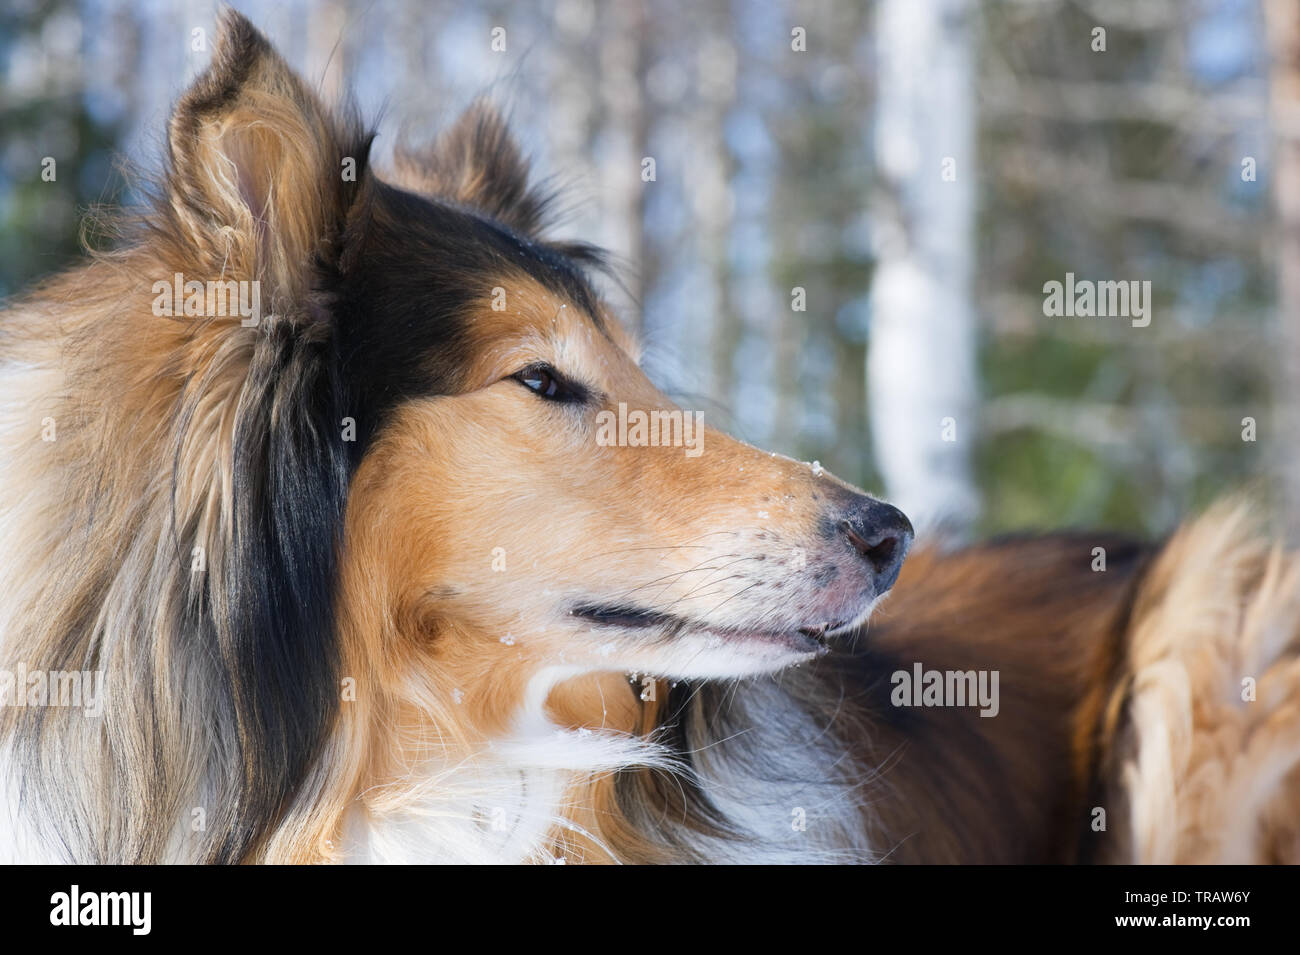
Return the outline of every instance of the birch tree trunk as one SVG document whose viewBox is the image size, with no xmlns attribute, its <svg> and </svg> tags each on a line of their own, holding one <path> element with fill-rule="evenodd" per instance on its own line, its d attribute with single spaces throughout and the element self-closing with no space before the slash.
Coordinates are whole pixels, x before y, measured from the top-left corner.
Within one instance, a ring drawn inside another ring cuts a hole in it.
<svg viewBox="0 0 1300 955">
<path fill-rule="evenodd" d="M 1273 459 L 1280 477 L 1288 532 L 1292 539 L 1300 538 L 1300 418 L 1300 7 L 1292 0 L 1269 0 L 1264 4 L 1270 50 L 1270 97 L 1275 146 L 1273 193 L 1277 218 L 1278 240 L 1276 245 L 1277 307 L 1281 345 L 1279 349 L 1281 393 L 1276 403 L 1282 420 L 1274 441 Z"/>
<path fill-rule="evenodd" d="M 975 148 L 973 130 L 972 3 L 968 0 L 880 0 L 876 25 L 879 80 L 875 145 L 880 186 L 873 218 L 878 262 L 872 288 L 868 370 L 868 411 L 876 457 L 887 495 L 919 525 L 939 523 L 960 533 L 973 521 L 979 503 L 971 474 L 976 394 L 974 310 L 971 302 Z"/>
</svg>

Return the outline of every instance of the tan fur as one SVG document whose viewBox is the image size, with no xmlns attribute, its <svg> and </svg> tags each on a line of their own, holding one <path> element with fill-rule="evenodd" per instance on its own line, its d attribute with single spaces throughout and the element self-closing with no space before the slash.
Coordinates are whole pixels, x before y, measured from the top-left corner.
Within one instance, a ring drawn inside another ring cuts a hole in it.
<svg viewBox="0 0 1300 955">
<path fill-rule="evenodd" d="M 212 846 L 195 854 L 245 851 L 267 862 L 336 858 L 344 813 L 360 799 L 366 812 L 382 815 L 411 800 L 414 768 L 465 766 L 512 729 L 526 695 L 586 674 L 597 683 L 626 670 L 695 676 L 767 671 L 799 656 L 785 646 L 700 633 L 657 643 L 610 637 L 565 616 L 576 599 L 641 600 L 717 627 L 785 631 L 821 621 L 822 586 L 788 569 L 806 556 L 856 566 L 861 558 L 821 529 L 830 499 L 854 495 L 841 481 L 706 429 L 698 458 L 679 447 L 601 447 L 588 414 L 581 423 L 539 400 L 509 376 L 533 362 L 548 362 L 598 392 L 603 410 L 674 408 L 636 366 L 635 347 L 607 314 L 600 321 L 502 263 L 484 286 L 505 288 L 510 307 L 502 313 L 481 302 L 453 395 L 407 402 L 374 445 L 351 481 L 343 538 L 337 612 L 343 676 L 356 682 L 313 769 L 275 828 L 250 847 Z M 365 144 L 321 105 L 245 20 L 227 13 L 213 68 L 182 98 L 169 129 L 170 159 L 160 204 L 121 250 L 66 276 L 6 316 L 5 359 L 23 374 L 7 377 L 5 522 L 27 557 L 4 572 L 6 658 L 103 667 L 119 688 L 105 721 L 124 786 L 89 787 L 77 811 L 97 858 L 150 860 L 165 857 L 176 834 L 146 820 L 181 816 L 208 779 L 259 770 L 204 763 L 202 675 L 171 654 L 184 598 L 177 572 L 199 548 L 214 580 L 239 575 L 229 551 L 234 517 L 235 436 L 253 412 L 280 416 L 276 394 L 293 394 L 294 368 L 270 366 L 268 344 L 288 332 L 304 347 L 328 335 L 310 279 L 313 262 L 334 258 L 353 217 L 369 215 L 364 182 L 348 186 L 339 165 Z M 452 132 L 425 178 L 426 187 L 491 213 L 500 201 L 531 222 L 537 208 L 491 192 L 518 160 L 498 123 L 479 110 Z M 264 315 L 255 328 L 231 318 L 155 316 L 152 283 L 180 272 L 185 280 L 260 281 Z M 104 759 L 100 728 L 53 711 L 50 732 L 65 748 L 47 756 L 89 766 Z M 213 587 L 214 655 L 232 666 L 237 652 L 221 588 Z M 212 811 L 230 815 L 214 830 L 233 832 L 239 807 L 226 798 Z M 847 595 L 837 613 L 850 620 L 865 610 Z M 41 421 L 57 422 L 58 441 L 40 442 Z M 629 735 L 595 717 L 582 728 Z M 253 747 L 257 726 L 239 725 L 240 738 Z M 506 572 L 491 569 L 496 548 L 505 552 Z"/>
<path fill-rule="evenodd" d="M 0 562 L 0 583 L 5 591 L 0 648 L 8 662 L 103 668 L 114 686 L 102 727 L 68 712 L 49 711 L 63 745 L 47 754 L 51 762 L 92 767 L 111 745 L 127 785 L 88 787 L 79 810 L 96 851 L 111 859 L 159 858 L 172 833 L 145 820 L 184 812 L 209 767 L 202 764 L 200 676 L 170 656 L 177 605 L 173 572 L 199 548 L 212 575 L 224 569 L 231 534 L 233 435 L 256 387 L 274 387 L 253 364 L 256 346 L 279 325 L 301 325 L 305 338 L 313 335 L 304 278 L 312 256 L 326 255 L 324 221 L 338 214 L 338 154 L 343 128 L 241 17 L 225 13 L 222 30 L 248 35 L 252 52 L 233 64 L 233 42 L 220 44 L 214 71 L 185 94 L 169 129 L 171 154 L 160 202 L 146 219 L 124 222 L 125 242 L 82 268 L 59 277 L 4 314 L 3 472 L 5 537 L 21 548 L 24 559 Z M 155 315 L 153 280 L 171 281 L 176 272 L 187 280 L 260 281 L 263 313 L 258 327 L 242 327 L 239 318 Z M 232 69 L 244 78 L 238 87 L 212 78 Z M 16 711 L 0 712 L 0 735 L 11 730 Z M 55 441 L 41 440 L 46 419 L 55 427 Z M 236 811 L 226 805 L 213 807 L 214 816 Z M 241 178 L 239 167 L 258 175 Z"/>
<path fill-rule="evenodd" d="M 504 121 L 493 107 L 484 101 L 477 101 L 430 146 L 420 149 L 403 144 L 396 151 L 392 180 L 395 184 L 416 192 L 443 197 L 477 209 L 525 233 L 534 233 L 541 227 L 547 196 L 527 188 L 513 171 L 526 164 Z"/>
<path fill-rule="evenodd" d="M 1127 861 L 1150 863 L 1209 863 L 1300 862 L 1300 771 L 1300 555 L 1286 553 L 1254 531 L 1254 522 L 1245 506 L 1226 502 L 1180 531 L 1156 562 L 1136 606 L 1127 660 L 1130 675 L 1120 693 L 1127 712 L 1120 753 L 1120 787 L 1130 811 L 1131 845 Z M 1255 682 L 1255 700 L 1244 700 L 1246 679 Z"/>
<path fill-rule="evenodd" d="M 344 236 L 365 230 L 376 181 L 346 185 L 339 164 L 366 150 L 366 140 L 318 101 L 241 17 L 226 13 L 215 67 L 182 100 L 170 129 L 171 158 L 160 204 L 129 243 L 42 288 L 4 314 L 0 390 L 0 535 L 21 556 L 0 562 L 0 664 L 102 668 L 115 684 L 102 723 L 51 709 L 30 765 L 47 792 L 65 796 L 57 835 L 80 861 L 341 861 L 357 828 L 452 818 L 476 836 L 503 776 L 559 792 L 516 855 L 530 862 L 695 862 L 736 834 L 703 807 L 711 785 L 688 759 L 741 776 L 762 756 L 796 756 L 777 768 L 835 783 L 825 858 L 919 861 L 1300 861 L 1300 558 L 1267 544 L 1238 507 L 1222 506 L 1181 531 L 1149 567 L 1140 547 L 1104 575 L 1088 568 L 1089 541 L 1055 539 L 913 555 L 885 611 L 813 664 L 807 645 L 767 640 L 834 617 L 862 622 L 870 611 L 856 577 L 840 591 L 807 568 L 861 574 L 863 556 L 836 531 L 838 517 L 865 497 L 810 466 L 752 448 L 706 425 L 698 458 L 677 447 L 604 447 L 593 438 L 592 414 L 541 401 L 512 376 L 542 362 L 590 388 L 599 411 L 674 409 L 637 366 L 636 346 L 599 305 L 592 314 L 505 260 L 475 282 L 505 291 L 506 310 L 475 302 L 454 378 L 438 396 L 403 399 L 352 473 L 331 582 L 344 696 L 295 784 L 248 830 L 224 780 L 259 783 L 257 710 L 235 707 L 228 739 L 211 739 L 212 660 L 230 666 L 244 649 L 223 588 L 191 587 L 187 562 L 198 547 L 214 580 L 248 580 L 264 568 L 240 566 L 234 549 L 239 432 L 270 442 L 265 421 L 290 415 L 307 374 L 296 360 L 331 338 L 312 268 L 341 256 Z M 430 152 L 400 158 L 401 182 L 532 235 L 543 205 L 517 174 L 521 159 L 498 119 L 476 108 Z M 1000 717 L 889 709 L 887 673 L 916 661 L 955 669 L 998 668 L 1004 695 Z M 151 315 L 151 279 L 256 280 L 264 284 L 262 324 Z M 601 628 L 570 611 L 585 602 L 644 605 L 692 623 L 658 640 Z M 773 744 L 767 753 L 708 734 L 731 717 Z M 1110 811 L 1113 838 L 1082 843 L 1096 795 Z M 555 735 L 578 762 L 538 766 L 526 762 Z M 0 744 L 32 731 L 33 714 L 2 711 Z M 211 802 L 213 836 L 183 831 L 193 805 Z M 183 646 L 200 600 L 211 644 Z M 1242 702 L 1242 678 L 1256 680 L 1257 700 Z M 667 740 L 689 719 L 697 736 Z M 59 437 L 40 440 L 47 418 Z"/>
<path fill-rule="evenodd" d="M 639 712 L 622 671 L 667 672 L 678 664 L 672 647 L 617 648 L 582 624 L 556 617 L 556 595 L 604 588 L 614 597 L 645 591 L 658 602 L 671 599 L 682 612 L 706 612 L 751 588 L 766 565 L 778 569 L 798 545 L 813 549 L 814 489 L 820 482 L 833 489 L 829 476 L 815 477 L 807 466 L 758 451 L 710 429 L 703 438 L 708 453 L 693 461 L 679 448 L 601 448 L 503 376 L 535 360 L 551 361 L 634 408 L 672 407 L 641 375 L 622 338 L 600 335 L 573 307 L 540 289 L 506 279 L 512 309 L 498 314 L 485 303 L 474 324 L 483 341 L 478 361 L 466 369 L 467 394 L 411 403 L 368 456 L 351 485 L 341 613 L 348 656 L 368 704 L 343 711 L 344 722 L 371 725 L 366 771 L 357 785 L 376 813 L 391 811 L 391 785 L 421 760 L 468 761 L 494 737 L 507 734 L 529 680 L 549 667 L 596 675 L 568 681 L 550 704 L 564 724 L 624 733 L 638 728 Z M 571 814 L 590 817 L 600 799 L 575 799 Z M 493 572 L 493 550 L 503 548 L 507 570 Z M 586 789 L 580 776 L 574 776 L 575 794 Z"/>
</svg>

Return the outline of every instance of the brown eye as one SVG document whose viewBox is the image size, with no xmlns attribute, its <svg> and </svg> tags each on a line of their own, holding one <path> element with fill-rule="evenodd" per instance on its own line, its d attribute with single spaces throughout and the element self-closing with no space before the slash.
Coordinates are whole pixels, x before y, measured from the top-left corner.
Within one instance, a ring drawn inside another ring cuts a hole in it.
<svg viewBox="0 0 1300 955">
<path fill-rule="evenodd" d="M 513 376 L 532 391 L 545 398 L 558 401 L 571 400 L 573 396 L 555 371 L 547 365 L 536 365 L 525 369 Z"/>
</svg>

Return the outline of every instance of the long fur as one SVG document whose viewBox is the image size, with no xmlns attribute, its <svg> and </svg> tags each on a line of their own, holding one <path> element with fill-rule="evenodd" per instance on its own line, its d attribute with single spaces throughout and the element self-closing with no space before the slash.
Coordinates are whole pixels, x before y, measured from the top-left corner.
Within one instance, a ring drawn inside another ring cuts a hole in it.
<svg viewBox="0 0 1300 955">
<path fill-rule="evenodd" d="M 342 221 L 354 190 L 333 173 L 343 155 L 365 158 L 367 137 L 311 107 L 313 99 L 245 20 L 226 16 L 226 39 L 210 72 L 182 99 L 172 123 L 170 160 L 158 201 L 120 250 L 54 283 L 5 315 L 6 382 L 20 390 L 6 404 L 5 488 L 21 503 L 5 508 L 6 539 L 22 542 L 23 559 L 5 562 L 5 642 L 45 670 L 104 669 L 113 679 L 102 722 L 50 707 L 7 711 L 3 718 L 21 773 L 19 797 L 58 829 L 45 834 L 56 852 L 76 859 L 141 861 L 168 857 L 175 851 L 173 825 L 196 806 L 207 814 L 194 857 L 226 862 L 242 859 L 283 819 L 331 728 L 338 662 L 332 607 L 337 548 L 348 473 L 336 426 L 343 413 L 333 341 L 317 322 L 301 264 L 306 255 L 328 260 L 332 248 L 315 234 L 320 220 Z M 151 285 L 139 277 L 175 274 L 263 282 L 269 308 L 259 328 L 239 328 L 239 319 L 157 318 L 150 314 Z M 274 175 L 254 186 L 227 156 L 258 153 Z M 62 770 L 79 766 L 87 784 L 70 786 Z M 50 418 L 55 440 L 40 442 L 41 420 Z M 272 203 L 275 193 L 293 193 L 294 204 Z"/>
<path fill-rule="evenodd" d="M 0 707 L 0 859 L 94 862 L 711 862 L 1294 861 L 1300 808 L 1297 636 L 1300 567 L 1228 508 L 1211 511 L 1160 548 L 1096 534 L 1009 539 L 950 553 L 932 546 L 911 555 L 889 601 L 880 604 L 911 533 L 900 514 L 825 474 L 706 431 L 709 452 L 694 462 L 672 448 L 608 449 L 593 442 L 574 408 L 543 404 L 518 379 L 543 356 L 586 377 L 581 401 L 668 409 L 586 277 L 599 253 L 545 238 L 545 201 L 499 117 L 480 103 L 429 149 L 403 152 L 389 181 L 369 165 L 370 133 L 349 114 L 327 110 L 244 18 L 224 12 L 214 63 L 176 105 L 156 201 L 122 228 L 118 246 L 10 304 L 0 326 L 0 669 L 102 672 L 107 689 L 102 716 L 49 705 Z M 1001 673 L 1000 715 L 891 705 L 890 674 L 913 666 Z M 261 283 L 262 318 L 154 315 L 154 283 L 173 277 Z M 1109 553 L 1104 573 L 1091 565 L 1097 545 Z"/>
<path fill-rule="evenodd" d="M 1300 566 L 1300 557 L 1286 553 L 1254 529 L 1257 521 L 1244 504 L 1228 502 L 1179 532 L 1153 565 L 1139 599 L 1125 655 L 1125 676 L 1111 703 L 1122 723 L 1109 758 L 1115 795 L 1127 805 L 1125 839 L 1112 851 L 1116 861 L 1147 863 L 1300 863 Z"/>
</svg>

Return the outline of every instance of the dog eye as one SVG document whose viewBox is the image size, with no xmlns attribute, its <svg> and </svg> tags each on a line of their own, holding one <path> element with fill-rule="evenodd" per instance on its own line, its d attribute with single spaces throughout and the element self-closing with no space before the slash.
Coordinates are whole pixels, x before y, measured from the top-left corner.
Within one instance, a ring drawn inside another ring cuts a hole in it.
<svg viewBox="0 0 1300 955">
<path fill-rule="evenodd" d="M 575 401 L 579 396 L 576 391 L 565 382 L 554 369 L 546 365 L 534 365 L 519 372 L 513 377 L 543 398 L 556 401 Z"/>
</svg>

